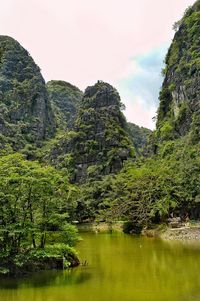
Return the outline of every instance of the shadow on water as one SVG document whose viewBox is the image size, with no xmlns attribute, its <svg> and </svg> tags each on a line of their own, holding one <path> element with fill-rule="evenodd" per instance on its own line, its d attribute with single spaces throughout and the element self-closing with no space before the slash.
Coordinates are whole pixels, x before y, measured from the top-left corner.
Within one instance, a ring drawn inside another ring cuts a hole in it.
<svg viewBox="0 0 200 301">
<path fill-rule="evenodd" d="M 61 271 L 43 271 L 31 274 L 26 276 L 27 277 L 13 278 L 8 277 L 6 278 L 0 279 L 0 289 L 17 289 L 26 287 L 27 288 L 38 288 L 54 286 L 62 286 L 79 285 L 89 280 L 91 276 L 91 273 L 89 273 L 88 268 L 81 267 L 77 269 L 78 268 Z"/>
</svg>

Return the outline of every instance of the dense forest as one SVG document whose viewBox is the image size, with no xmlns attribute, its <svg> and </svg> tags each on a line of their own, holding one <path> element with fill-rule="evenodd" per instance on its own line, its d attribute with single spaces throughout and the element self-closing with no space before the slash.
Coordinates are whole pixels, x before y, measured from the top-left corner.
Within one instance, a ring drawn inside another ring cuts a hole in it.
<svg viewBox="0 0 200 301">
<path fill-rule="evenodd" d="M 192 6 L 188 8 L 182 19 L 174 25 L 175 35 L 166 57 L 165 66 L 162 72 L 164 78 L 159 98 L 156 127 L 153 132 L 149 130 L 127 122 L 123 113 L 124 107 L 117 90 L 109 84 L 101 81 L 89 87 L 83 92 L 71 84 L 63 81 L 52 80 L 46 84 L 39 69 L 27 51 L 13 38 L 6 36 L 0 36 L 0 209 L 0 273 L 17 273 L 24 269 L 30 271 L 45 268 L 60 268 L 77 265 L 79 261 L 74 247 L 79 238 L 75 223 L 98 221 L 111 222 L 121 220 L 129 224 L 129 231 L 138 232 L 145 227 L 150 228 L 158 224 L 167 223 L 170 216 L 178 216 L 182 219 L 200 219 L 200 53 L 200 0 Z"/>
</svg>

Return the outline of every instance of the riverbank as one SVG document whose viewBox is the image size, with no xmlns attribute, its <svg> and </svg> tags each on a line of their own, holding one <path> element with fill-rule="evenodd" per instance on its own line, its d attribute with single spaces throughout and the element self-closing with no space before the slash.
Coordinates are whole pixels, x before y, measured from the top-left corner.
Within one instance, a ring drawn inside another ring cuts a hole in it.
<svg viewBox="0 0 200 301">
<path fill-rule="evenodd" d="M 174 240 L 193 241 L 199 241 L 200 243 L 200 223 L 196 223 L 196 225 L 194 225 L 189 223 L 186 225 L 184 225 L 180 227 L 174 228 L 172 228 L 166 225 L 160 225 L 157 227 L 153 229 L 144 229 L 141 234 L 144 236 L 149 237 L 156 237 L 160 238 L 164 240 Z"/>
<path fill-rule="evenodd" d="M 200 227 L 199 225 L 197 226 L 188 226 L 180 228 L 174 229 L 169 229 L 169 228 L 164 232 L 160 234 L 160 237 L 165 240 L 191 240 L 200 241 Z"/>
<path fill-rule="evenodd" d="M 123 232 L 123 230 L 124 222 L 120 221 L 116 222 L 109 223 L 103 222 L 97 222 L 89 223 L 91 222 L 86 223 L 82 223 L 77 225 L 78 230 L 81 232 L 92 232 L 96 233 L 107 232 Z"/>
<path fill-rule="evenodd" d="M 164 240 L 193 240 L 200 241 L 200 223 L 196 223 L 196 225 L 190 224 L 177 228 L 170 228 L 169 226 L 165 225 L 160 225 L 152 229 L 146 229 L 142 230 L 141 234 L 142 236 L 151 237 L 156 237 L 160 238 Z M 91 232 L 95 233 L 112 232 L 120 232 L 122 233 L 124 229 L 124 222 L 120 221 L 111 223 L 101 222 L 85 223 L 77 225 L 80 232 Z"/>
</svg>

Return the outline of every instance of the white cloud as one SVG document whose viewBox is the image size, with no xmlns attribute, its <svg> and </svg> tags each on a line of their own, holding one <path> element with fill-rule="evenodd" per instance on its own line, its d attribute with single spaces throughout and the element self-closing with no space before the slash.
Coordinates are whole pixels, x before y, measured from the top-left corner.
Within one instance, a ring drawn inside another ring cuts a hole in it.
<svg viewBox="0 0 200 301">
<path fill-rule="evenodd" d="M 161 70 L 164 65 L 164 59 L 167 51 L 168 45 L 166 44 L 158 48 L 153 49 L 149 52 L 144 54 L 145 55 L 138 56 L 132 59 L 131 63 L 134 67 L 129 73 L 129 74 L 118 82 L 116 82 L 116 86 L 120 93 L 122 101 L 126 104 L 126 109 L 125 114 L 128 120 L 137 124 L 153 129 L 155 125 L 152 118 L 156 116 L 156 113 L 158 105 L 158 98 L 163 79 L 161 75 Z"/>
</svg>

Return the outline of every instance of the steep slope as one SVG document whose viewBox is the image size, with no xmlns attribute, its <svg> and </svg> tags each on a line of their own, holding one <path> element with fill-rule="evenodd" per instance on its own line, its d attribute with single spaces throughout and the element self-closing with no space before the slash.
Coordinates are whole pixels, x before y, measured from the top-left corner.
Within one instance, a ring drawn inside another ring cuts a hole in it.
<svg viewBox="0 0 200 301">
<path fill-rule="evenodd" d="M 56 116 L 56 120 L 57 128 L 64 130 L 68 129 L 73 128 L 75 120 L 77 114 L 77 110 L 83 94 L 78 88 L 64 81 L 59 81 L 53 80 L 47 83 L 47 89 L 49 97 L 50 102 L 51 102 L 53 109 L 54 112 Z"/>
<path fill-rule="evenodd" d="M 192 139 L 199 141 L 200 111 L 200 34 L 200 1 L 197 0 L 194 5 L 187 10 L 182 20 L 176 23 L 175 27 L 177 31 L 166 57 L 166 66 L 163 71 L 165 75 L 164 81 L 160 95 L 160 103 L 158 111 L 157 127 L 158 131 L 157 132 L 160 139 L 165 140 L 177 138 L 185 135 L 191 132 Z"/>
<path fill-rule="evenodd" d="M 87 88 L 80 103 L 79 109 L 75 123 L 74 131 L 70 131 L 57 140 L 51 150 L 50 158 L 52 163 L 58 165 L 62 168 L 66 168 L 72 172 L 72 181 L 77 182 L 83 182 L 89 177 L 96 177 L 107 174 L 118 172 L 122 167 L 124 161 L 133 156 L 134 156 L 135 152 L 130 139 L 126 130 L 127 126 L 125 118 L 121 111 L 122 105 L 118 92 L 111 85 L 99 81 L 93 86 Z"/>
<path fill-rule="evenodd" d="M 123 165 L 123 161 L 127 160 L 131 155 L 132 149 L 130 141 L 125 130 L 126 126 L 126 121 L 121 111 L 122 105 L 119 94 L 111 85 L 99 81 L 93 86 L 89 87 L 86 89 L 81 103 L 79 112 L 75 123 L 77 136 L 74 141 L 73 154 L 73 159 L 75 163 L 77 171 L 75 176 L 75 180 L 78 181 L 85 177 L 89 174 L 94 176 L 99 174 L 107 174 L 119 171 Z"/>
<path fill-rule="evenodd" d="M 0 135 L 0 144 L 2 148 L 8 143 L 15 149 L 21 149 L 28 143 L 36 143 L 53 135 L 55 128 L 54 123 L 54 119 L 48 98 L 44 80 L 40 72 L 39 68 L 34 62 L 29 54 L 18 42 L 11 38 L 6 36 L 0 36 Z"/>
<path fill-rule="evenodd" d="M 148 142 L 148 138 L 152 132 L 152 131 L 146 128 L 142 127 L 139 126 L 133 123 L 129 122 L 128 123 L 128 129 L 129 135 L 132 141 L 133 145 L 137 151 L 138 153 L 142 152 L 142 151 L 146 146 Z"/>
</svg>

